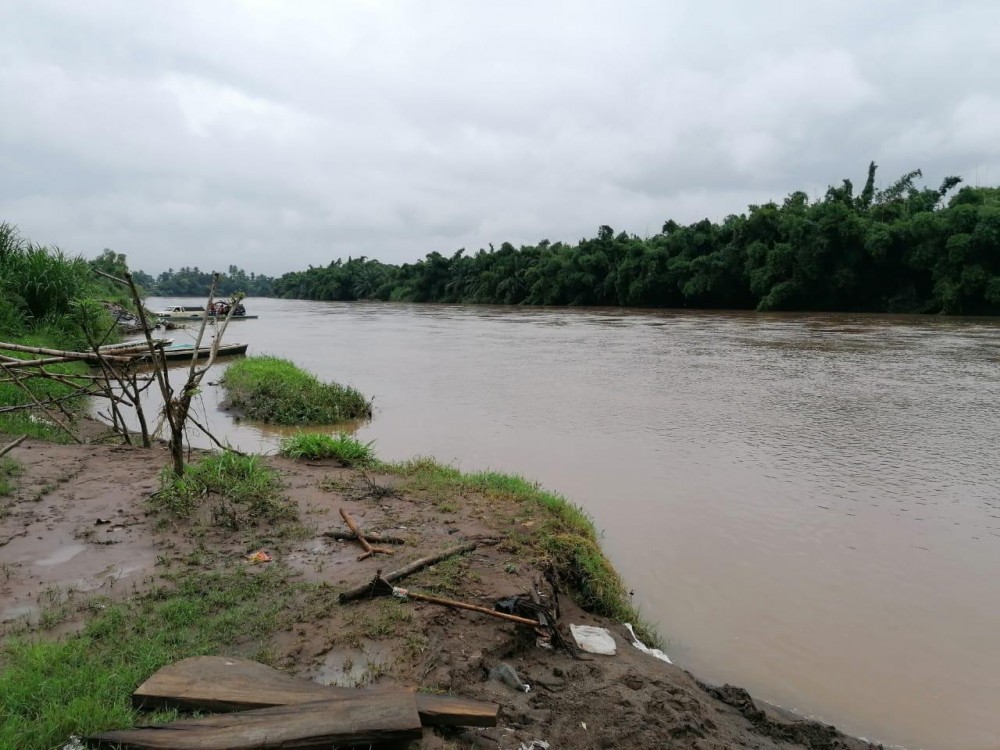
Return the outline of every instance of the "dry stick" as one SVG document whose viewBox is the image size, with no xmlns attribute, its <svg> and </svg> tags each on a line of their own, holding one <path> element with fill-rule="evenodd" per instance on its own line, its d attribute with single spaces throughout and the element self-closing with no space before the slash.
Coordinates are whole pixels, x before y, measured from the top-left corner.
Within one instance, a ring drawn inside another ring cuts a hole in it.
<svg viewBox="0 0 1000 750">
<path fill-rule="evenodd" d="M 373 547 L 366 539 L 349 515 L 348 515 L 342 507 L 339 511 L 342 517 L 349 528 L 355 535 L 357 539 L 365 550 L 364 554 L 358 556 L 357 560 L 360 561 L 377 553 L 392 555 L 393 551 L 380 547 Z"/>
<path fill-rule="evenodd" d="M 20 444 L 27 438 L 27 434 L 25 434 L 15 440 L 4 447 L 0 449 L 0 458 L 6 454 L 12 450 Z"/>
<path fill-rule="evenodd" d="M 364 531 L 363 534 L 368 541 L 384 544 L 395 544 L 400 545 L 404 544 L 408 541 L 401 537 L 375 532 Z M 354 533 L 335 530 L 323 532 L 322 536 L 338 540 L 353 541 L 357 538 Z"/>
<path fill-rule="evenodd" d="M 419 559 L 395 571 L 386 574 L 383 579 L 390 583 L 412 574 L 417 571 L 441 561 L 449 557 L 473 550 L 481 543 L 477 541 L 464 544 L 444 550 L 440 553 Z M 339 594 L 338 601 L 342 603 L 364 597 L 373 593 L 373 585 L 376 581 L 369 581 L 362 585 Z"/>
<path fill-rule="evenodd" d="M 392 595 L 454 608 L 472 611 L 524 625 L 539 626 L 539 621 L 492 610 L 485 607 L 413 592 L 406 589 L 396 588 L 387 583 L 392 589 Z"/>
</svg>

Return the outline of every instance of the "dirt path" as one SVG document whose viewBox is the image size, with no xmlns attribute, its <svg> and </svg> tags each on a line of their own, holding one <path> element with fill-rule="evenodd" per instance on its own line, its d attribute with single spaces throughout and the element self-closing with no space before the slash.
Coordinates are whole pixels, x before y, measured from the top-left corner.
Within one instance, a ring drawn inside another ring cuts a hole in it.
<svg viewBox="0 0 1000 750">
<path fill-rule="evenodd" d="M 296 462 L 267 459 L 281 474 L 287 495 L 297 503 L 301 521 L 291 533 L 262 527 L 230 533 L 209 522 L 174 522 L 150 512 L 146 501 L 168 456 L 160 447 L 148 451 L 110 446 L 67 446 L 28 441 L 11 454 L 25 467 L 14 495 L 0 501 L 0 633 L 61 623 L 55 634 L 67 631 L 84 616 L 89 595 L 124 596 L 157 580 L 163 570 L 207 555 L 220 564 L 245 564 L 245 554 L 262 546 L 308 581 L 327 584 L 330 594 L 296 615 L 296 623 L 267 644 L 237 643 L 232 652 L 250 653 L 266 646 L 283 669 L 320 682 L 352 685 L 402 683 L 501 703 L 500 727 L 457 734 L 425 733 L 421 748 L 487 747 L 513 750 L 543 739 L 553 748 L 700 748 L 873 748 L 813 722 L 791 721 L 733 687 L 715 688 L 702 685 L 688 673 L 636 650 L 622 625 L 589 615 L 563 596 L 561 622 L 605 626 L 615 635 L 616 656 L 572 655 L 540 648 L 514 626 L 483 616 L 424 604 L 382 599 L 335 605 L 334 592 L 370 580 L 378 569 L 389 569 L 467 539 L 500 538 L 500 543 L 480 546 L 473 553 L 436 565 L 404 581 L 407 587 L 489 606 L 500 597 L 524 593 L 542 573 L 524 560 L 510 534 L 524 521 L 514 509 L 469 496 L 446 498 L 401 490 L 401 479 L 390 476 L 367 477 L 331 462 Z M 344 508 L 364 528 L 391 531 L 408 539 L 394 556 L 357 561 L 358 545 L 323 537 L 323 531 L 344 528 L 337 509 Z M 486 677 L 489 669 L 502 661 L 510 664 L 533 689 L 525 694 Z"/>
</svg>

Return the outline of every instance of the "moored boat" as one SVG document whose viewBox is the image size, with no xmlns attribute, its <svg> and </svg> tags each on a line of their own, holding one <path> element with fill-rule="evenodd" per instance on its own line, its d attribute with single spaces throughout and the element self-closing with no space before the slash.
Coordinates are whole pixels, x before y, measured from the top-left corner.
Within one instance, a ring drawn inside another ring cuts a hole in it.
<svg viewBox="0 0 1000 750">
<path fill-rule="evenodd" d="M 207 359 L 211 354 L 212 349 L 211 345 L 195 348 L 193 343 L 180 343 L 162 347 L 163 358 L 167 361 L 191 360 L 194 355 L 198 359 Z M 230 344 L 220 344 L 216 356 L 218 358 L 246 354 L 248 343 L 234 343 Z M 151 359 L 148 351 L 128 353 L 134 360 L 147 362 Z"/>
</svg>

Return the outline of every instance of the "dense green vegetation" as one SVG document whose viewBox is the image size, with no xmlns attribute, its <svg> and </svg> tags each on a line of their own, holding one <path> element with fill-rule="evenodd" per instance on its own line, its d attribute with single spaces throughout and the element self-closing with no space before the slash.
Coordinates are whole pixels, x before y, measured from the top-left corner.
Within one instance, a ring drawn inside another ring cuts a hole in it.
<svg viewBox="0 0 1000 750">
<path fill-rule="evenodd" d="M 375 461 L 373 442 L 363 443 L 347 433 L 341 432 L 334 436 L 325 434 L 301 432 L 280 441 L 279 454 L 295 459 L 318 459 L 333 458 L 348 466 L 366 467 Z"/>
<path fill-rule="evenodd" d="M 113 283 L 94 273 L 94 265 L 81 257 L 68 255 L 58 249 L 37 245 L 24 238 L 12 224 L 0 223 L 0 341 L 46 348 L 79 350 L 89 348 L 89 341 L 113 342 L 118 340 L 118 332 L 103 302 L 123 303 L 122 290 Z M 39 378 L 24 380 L 24 388 L 12 382 L 0 382 L 0 409 L 32 403 L 26 388 L 39 400 L 64 398 L 75 390 L 70 384 Z M 0 431 L 54 440 L 67 440 L 67 435 L 51 424 L 31 418 L 27 412 L 0 413 Z M 85 365 L 74 363 L 48 366 L 49 372 L 70 376 L 84 372 Z M 5 355 L 20 358 L 35 358 L 29 354 L 6 351 Z M 77 404 L 63 402 L 68 408 Z"/>
<path fill-rule="evenodd" d="M 237 643 L 251 639 L 262 642 L 278 630 L 290 626 L 301 611 L 301 600 L 310 596 L 307 586 L 296 581 L 287 569 L 274 564 L 256 572 L 233 566 L 222 571 L 201 569 L 179 574 L 166 574 L 168 584 L 118 602 L 97 598 L 84 603 L 92 613 L 83 631 L 55 641 L 32 638 L 11 639 L 0 645 L 0 747 L 22 750 L 49 750 L 63 745 L 70 736 L 174 718 L 175 712 L 142 713 L 131 706 L 131 692 L 154 671 L 180 658 L 196 655 L 235 652 Z M 43 613 L 43 621 L 52 624 L 63 616 L 71 616 L 71 602 L 54 603 L 52 612 Z M 267 662 L 266 651 L 250 655 Z"/>
<path fill-rule="evenodd" d="M 175 271 L 171 268 L 155 277 L 140 271 L 134 274 L 135 279 L 148 294 L 162 296 L 205 297 L 211 288 L 212 280 L 212 272 L 203 271 L 196 267 L 183 267 Z M 230 265 L 225 273 L 220 275 L 216 296 L 225 297 L 241 292 L 248 296 L 271 296 L 273 278 L 253 273 L 248 274 L 243 270 L 234 265 Z"/>
<path fill-rule="evenodd" d="M 288 360 L 270 356 L 252 356 L 238 361 L 229 366 L 221 380 L 227 392 L 230 404 L 249 419 L 271 423 L 295 425 L 312 424 L 333 424 L 372 416 L 371 404 L 358 390 L 335 383 L 323 383 L 312 374 L 299 368 Z"/>
<path fill-rule="evenodd" d="M 461 249 L 449 258 L 434 251 L 418 262 L 395 267 L 362 257 L 284 275 L 273 282 L 275 296 L 325 300 L 379 299 L 404 301 L 552 305 L 592 305 L 787 310 L 911 312 L 962 314 L 1000 314 L 1000 189 L 965 187 L 948 197 L 961 180 L 948 177 L 937 190 L 918 186 L 919 170 L 905 175 L 883 191 L 875 188 L 876 165 L 871 164 L 863 190 L 856 192 L 850 180 L 829 189 L 821 200 L 813 201 L 803 192 L 793 192 L 782 202 L 750 206 L 745 214 L 728 216 L 718 224 L 705 220 L 686 226 L 667 220 L 660 233 L 644 239 L 601 226 L 596 237 L 573 244 L 543 242 L 518 248 L 508 244 L 469 256 Z"/>
</svg>

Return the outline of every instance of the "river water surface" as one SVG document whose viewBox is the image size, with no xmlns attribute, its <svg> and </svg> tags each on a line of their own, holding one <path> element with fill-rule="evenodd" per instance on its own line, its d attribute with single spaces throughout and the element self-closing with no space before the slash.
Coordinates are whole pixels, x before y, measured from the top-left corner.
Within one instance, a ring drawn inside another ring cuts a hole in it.
<svg viewBox="0 0 1000 750">
<path fill-rule="evenodd" d="M 388 460 L 428 454 L 466 470 L 491 468 L 524 474 L 582 504 L 604 532 L 605 549 L 634 590 L 636 601 L 665 637 L 670 657 L 705 680 L 738 684 L 762 698 L 878 741 L 938 750 L 999 748 L 1000 733 L 1000 321 L 862 316 L 353 304 L 252 299 L 246 305 L 260 320 L 232 323 L 225 340 L 250 342 L 250 352 L 285 356 L 325 378 L 351 384 L 375 399 L 375 418 L 357 432 Z M 208 387 L 202 406 L 216 431 L 246 450 L 273 450 L 281 433 L 233 421 L 216 407 L 220 389 Z"/>
</svg>

